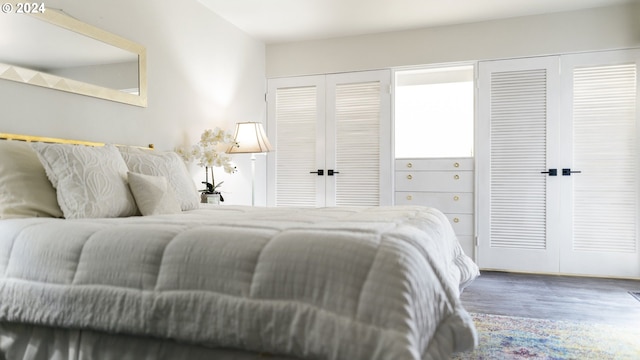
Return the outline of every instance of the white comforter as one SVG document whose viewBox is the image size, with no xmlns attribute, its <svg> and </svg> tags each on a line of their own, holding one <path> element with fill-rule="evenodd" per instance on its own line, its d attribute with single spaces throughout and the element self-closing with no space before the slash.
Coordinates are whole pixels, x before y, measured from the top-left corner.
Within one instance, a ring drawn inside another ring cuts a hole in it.
<svg viewBox="0 0 640 360">
<path fill-rule="evenodd" d="M 464 255 L 446 218 L 437 210 L 419 207 L 304 209 L 271 209 L 226 206 L 205 208 L 174 215 L 90 220 L 34 219 L 0 220 L 0 321 L 19 322 L 168 338 L 210 346 L 231 348 L 317 359 L 445 359 L 451 352 L 472 348 L 477 340 L 472 321 L 459 302 L 459 291 L 478 275 L 478 268 Z"/>
</svg>

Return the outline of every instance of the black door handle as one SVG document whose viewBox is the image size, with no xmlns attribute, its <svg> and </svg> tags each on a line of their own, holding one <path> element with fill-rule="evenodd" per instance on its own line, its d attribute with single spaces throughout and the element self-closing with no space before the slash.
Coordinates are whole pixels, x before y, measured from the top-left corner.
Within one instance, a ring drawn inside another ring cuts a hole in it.
<svg viewBox="0 0 640 360">
<path fill-rule="evenodd" d="M 327 171 L 327 175 L 329 176 L 333 176 L 335 174 L 339 174 L 339 172 L 337 171 L 332 170 L 334 169 L 330 169 Z"/>
<path fill-rule="evenodd" d="M 322 176 L 324 175 L 324 171 L 323 169 L 319 169 L 316 171 L 312 171 L 309 173 L 314 173 L 319 175 L 317 176 Z"/>
<path fill-rule="evenodd" d="M 540 172 L 543 174 L 549 174 L 549 176 L 557 176 L 557 169 L 550 169 L 547 171 Z"/>
<path fill-rule="evenodd" d="M 574 173 L 581 173 L 581 171 L 572 171 L 571 169 L 565 168 L 563 169 L 562 170 L 562 175 L 565 176 L 569 176 Z"/>
</svg>

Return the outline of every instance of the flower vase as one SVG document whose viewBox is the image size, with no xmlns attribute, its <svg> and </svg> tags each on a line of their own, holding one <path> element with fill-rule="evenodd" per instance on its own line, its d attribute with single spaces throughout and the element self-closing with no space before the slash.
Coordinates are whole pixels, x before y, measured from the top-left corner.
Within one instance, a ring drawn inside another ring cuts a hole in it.
<svg viewBox="0 0 640 360">
<path fill-rule="evenodd" d="M 220 193 L 211 193 L 213 194 L 202 193 L 201 196 L 201 203 L 213 204 L 218 205 L 220 204 Z"/>
</svg>

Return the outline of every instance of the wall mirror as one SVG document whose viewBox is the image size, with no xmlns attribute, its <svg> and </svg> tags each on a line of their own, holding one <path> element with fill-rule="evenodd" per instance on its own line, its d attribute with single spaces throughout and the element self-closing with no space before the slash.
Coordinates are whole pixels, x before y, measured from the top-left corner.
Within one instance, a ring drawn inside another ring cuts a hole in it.
<svg viewBox="0 0 640 360">
<path fill-rule="evenodd" d="M 115 101 L 143 107 L 147 107 L 146 50 L 143 46 L 108 32 L 82 22 L 56 10 L 47 9 L 43 13 L 31 14 L 0 14 L 0 78 L 13 81 Z"/>
</svg>

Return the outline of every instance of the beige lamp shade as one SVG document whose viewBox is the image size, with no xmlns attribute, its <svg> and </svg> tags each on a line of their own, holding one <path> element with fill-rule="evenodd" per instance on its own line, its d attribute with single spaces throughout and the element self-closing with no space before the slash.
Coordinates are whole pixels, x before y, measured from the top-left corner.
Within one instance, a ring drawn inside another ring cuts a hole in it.
<svg viewBox="0 0 640 360">
<path fill-rule="evenodd" d="M 262 124 L 257 122 L 243 122 L 241 123 L 237 123 L 234 140 L 235 144 L 230 147 L 227 151 L 227 153 L 262 153 L 272 151 L 272 147 L 266 135 Z"/>
</svg>

